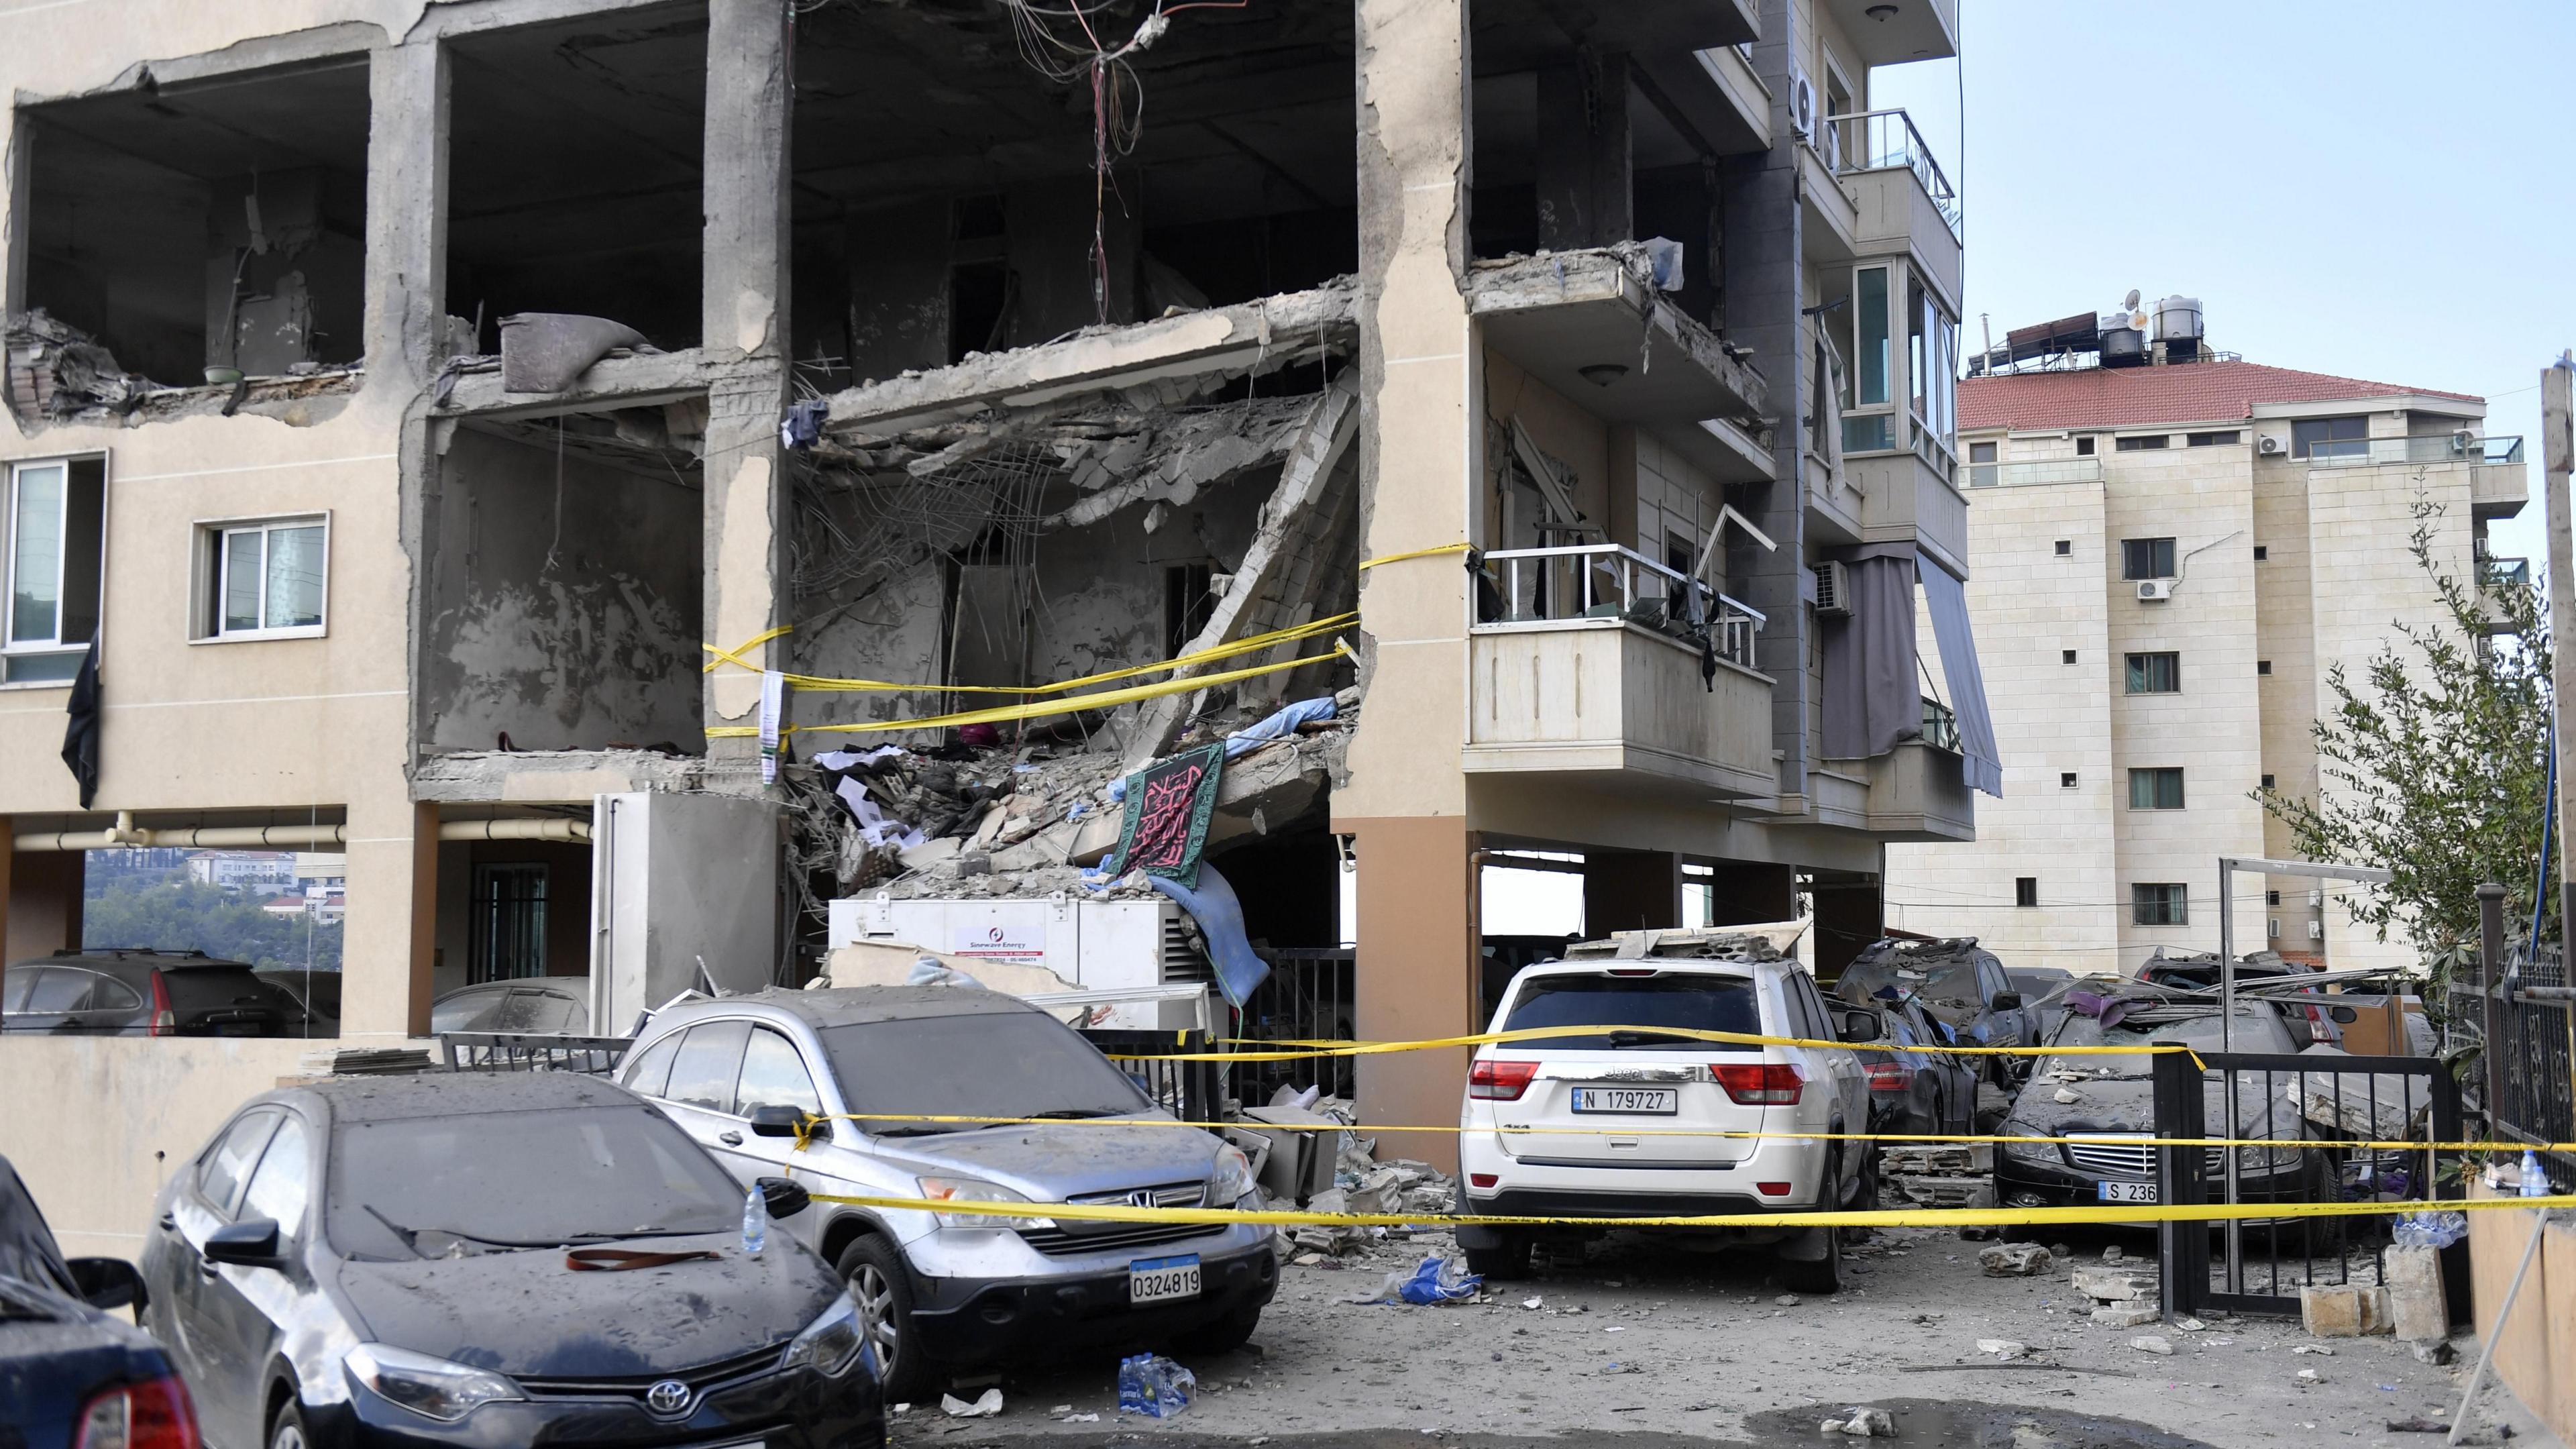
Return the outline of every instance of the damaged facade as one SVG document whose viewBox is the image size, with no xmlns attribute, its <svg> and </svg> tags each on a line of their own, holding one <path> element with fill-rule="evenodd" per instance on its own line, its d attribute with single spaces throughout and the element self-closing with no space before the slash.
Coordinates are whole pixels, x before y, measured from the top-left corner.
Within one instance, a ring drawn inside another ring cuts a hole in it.
<svg viewBox="0 0 2576 1449">
<path fill-rule="evenodd" d="M 1918 659 L 1911 594 L 1967 575 L 1950 401 L 1960 260 L 1956 195 L 1903 114 L 1868 108 L 1869 68 L 1956 53 L 1950 0 L 1627 3 L 1583 19 L 1521 0 L 1103 11 L 1102 52 L 1067 50 L 1061 17 L 993 0 L 850 5 L 404 0 L 215 8 L 147 28 L 105 0 L 75 36 L 9 45 L 39 19 L 5 17 L 8 542 L 50 541 L 52 610 L 0 646 L 0 735 L 12 760 L 49 763 L 61 744 L 68 679 L 96 636 L 104 707 L 97 797 L 45 763 L 0 778 L 11 960 L 77 942 L 78 853 L 46 848 L 106 830 L 272 826 L 349 855 L 345 1038 L 418 1034 L 433 993 L 495 971 L 590 974 L 603 1021 L 708 976 L 736 986 L 815 973 L 834 896 L 1053 894 L 1117 846 L 1110 780 L 1307 700 L 1339 702 L 1229 764 L 1208 837 L 1256 946 L 1356 952 L 1356 1032 L 1440 1036 L 1481 1024 L 1478 867 L 1526 850 L 1582 856 L 1589 930 L 1680 924 L 1687 874 L 1720 924 L 1815 912 L 1827 961 L 1875 936 L 1882 845 L 1968 838 L 1984 723 L 1964 627 Z M 93 1073 L 107 1097 L 170 1071 L 274 1077 L 286 1046 L 94 1041 L 0 1070 Z M 1049 700 L 1044 687 L 1207 652 L 1228 683 L 960 730 L 899 722 Z M 323 552 L 242 625 L 224 572 L 235 530 L 320 523 Z M 1459 1063 L 1428 1053 L 1364 1064 L 1357 1095 L 1376 1121 L 1452 1116 Z M 180 1103 L 97 1186 L 103 1204 L 213 1124 Z M 780 781 L 759 768 L 761 669 L 791 673 Z M 538 958 L 489 961 L 474 923 L 532 905 Z M 71 481 L 43 520 L 21 481 L 54 461 Z M 902 757 L 832 772 L 816 756 L 892 745 Z"/>
</svg>

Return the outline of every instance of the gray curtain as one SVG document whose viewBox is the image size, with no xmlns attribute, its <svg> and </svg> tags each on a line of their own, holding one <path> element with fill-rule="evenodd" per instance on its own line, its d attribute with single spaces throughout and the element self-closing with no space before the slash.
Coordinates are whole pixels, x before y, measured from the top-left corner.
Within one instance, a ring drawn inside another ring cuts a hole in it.
<svg viewBox="0 0 2576 1449">
<path fill-rule="evenodd" d="M 1922 721 L 1914 601 L 1915 562 L 1910 544 L 1865 547 L 1845 561 L 1853 610 L 1847 619 L 1823 621 L 1823 754 L 1834 760 L 1886 755 L 1900 741 L 1920 736 Z"/>
<path fill-rule="evenodd" d="M 1975 789 L 2001 799 L 2003 791 L 1999 755 L 1964 596 L 1963 581 L 1949 573 L 1938 561 L 1927 556 L 1919 573 L 1959 731 L 1967 783 Z"/>
</svg>

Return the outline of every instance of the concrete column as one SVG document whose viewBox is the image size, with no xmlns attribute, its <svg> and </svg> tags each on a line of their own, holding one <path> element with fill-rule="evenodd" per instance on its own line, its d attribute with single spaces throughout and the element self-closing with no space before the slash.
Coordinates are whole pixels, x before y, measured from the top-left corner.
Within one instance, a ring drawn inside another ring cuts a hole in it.
<svg viewBox="0 0 2576 1449">
<path fill-rule="evenodd" d="M 1584 936 L 1595 939 L 1619 931 L 1668 928 L 1682 925 L 1683 876 L 1680 857 L 1674 853 L 1650 851 L 1587 851 L 1584 856 Z"/>
<path fill-rule="evenodd" d="M 1862 949 L 1882 935 L 1883 892 L 1880 884 L 1850 884 L 1818 889 L 1814 896 L 1814 924 L 1811 937 L 1812 949 L 1803 954 L 1820 976 L 1836 976 Z"/>
<path fill-rule="evenodd" d="M 703 616 L 709 641 L 730 649 L 783 621 L 785 489 L 777 427 L 787 398 L 786 329 L 789 299 L 789 118 L 792 105 L 793 18 L 789 7 L 760 0 L 718 0 L 710 7 L 706 96 L 702 352 L 722 369 L 711 389 L 706 446 Z M 758 677 L 729 666 L 708 677 L 703 712 L 709 725 L 756 723 Z M 709 740 L 710 757 L 748 758 L 757 746 L 748 739 Z M 788 655 L 781 639 L 744 656 L 776 668 Z"/>
<path fill-rule="evenodd" d="M 85 854 L 81 852 L 6 852 L 0 869 L 0 939 L 5 939 L 6 957 L 0 964 L 12 964 L 81 946 Z"/>
<path fill-rule="evenodd" d="M 359 1046 L 421 1036 L 427 1032 L 433 981 L 431 969 L 436 936 L 438 807 L 433 804 L 415 804 L 397 793 L 350 801 L 347 827 L 348 915 L 343 935 L 342 1040 Z"/>
<path fill-rule="evenodd" d="M 1710 882 L 1712 923 L 1719 925 L 1765 923 L 1791 919 L 1795 913 L 1794 867 L 1784 864 L 1738 861 L 1717 861 Z"/>
<path fill-rule="evenodd" d="M 1570 64 L 1541 67 L 1537 73 L 1535 169 L 1539 245 L 1552 249 L 1592 247 L 1629 239 L 1634 224 L 1629 113 L 1629 57 L 1624 54 L 1601 56 L 1585 50 Z"/>
<path fill-rule="evenodd" d="M 383 385 L 390 395 L 411 399 L 438 367 L 446 269 L 449 157 L 450 71 L 445 50 L 433 37 L 375 50 L 370 62 L 370 126 L 367 190 L 367 282 L 363 324 L 369 386 Z"/>
<path fill-rule="evenodd" d="M 1460 286 L 1467 260 L 1469 70 L 1467 0 L 1357 0 L 1356 17 L 1361 260 L 1360 558 L 1464 542 L 1476 536 L 1477 347 Z M 1455 554 L 1382 565 L 1361 575 L 1360 671 L 1370 702 L 1351 747 L 1349 780 L 1334 791 L 1335 829 L 1355 836 L 1359 863 L 1356 975 L 1360 1033 L 1377 1039 L 1459 1035 L 1474 1026 L 1479 938 L 1461 751 L 1466 710 L 1466 578 Z M 1358 1082 L 1364 1113 L 1374 1122 L 1455 1123 L 1467 1054 L 1454 1050 L 1362 1058 Z M 1434 1136 L 1407 1141 L 1406 1151 L 1452 1164 L 1454 1142 Z"/>
</svg>

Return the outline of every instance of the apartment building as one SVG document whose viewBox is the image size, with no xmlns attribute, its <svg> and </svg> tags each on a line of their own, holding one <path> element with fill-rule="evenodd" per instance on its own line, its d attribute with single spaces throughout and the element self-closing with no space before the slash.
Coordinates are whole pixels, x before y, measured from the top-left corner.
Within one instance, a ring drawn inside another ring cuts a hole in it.
<svg viewBox="0 0 2576 1449">
<path fill-rule="evenodd" d="M 739 989 L 815 973 L 825 896 L 869 889 L 891 857 L 815 781 L 813 756 L 844 743 L 973 750 L 908 720 L 1353 613 L 1256 681 L 1016 725 L 1004 748 L 1141 765 L 1217 710 L 1356 689 L 1358 724 L 1221 804 L 1211 847 L 1272 946 L 1333 947 L 1339 869 L 1357 871 L 1357 1030 L 1388 1038 L 1470 1030 L 1482 1006 L 1478 867 L 1522 850 L 1580 857 L 1594 928 L 1680 924 L 1686 879 L 1714 921 L 1780 920 L 1811 898 L 1830 952 L 1874 936 L 1882 845 L 1968 838 L 1994 763 L 1961 590 L 1970 550 L 1953 434 L 1960 198 L 1903 113 L 1869 108 L 1871 68 L 1956 53 L 1953 0 L 1650 0 L 1573 19 L 1528 0 L 1110 9 L 1096 48 L 1042 6 L 786 4 L 781 0 L 276 0 L 217 8 L 94 0 L 0 14 L 5 131 L 9 630 L 0 658 L 5 939 L 11 960 L 76 944 L 86 853 L 248 847 L 345 853 L 344 1039 L 380 1045 L 420 1034 L 434 993 L 490 973 L 589 974 L 600 1022 L 704 981 Z M 59 1105 L 8 1143 L 76 1244 L 126 1231 L 117 1212 L 227 1104 L 295 1066 L 303 1042 L 12 1041 L 0 1064 L 9 1097 Z M 1373 1059 L 1361 1090 L 1386 1121 L 1453 1117 L 1461 1061 Z M 96 794 L 55 765 L 81 664 L 97 652 Z M 764 670 L 860 684 L 783 691 L 784 773 L 763 771 Z M 1949 702 L 1926 706 L 1913 619 L 1918 565 Z M 977 888 L 1032 893 L 1058 876 L 1003 868 Z"/>
<path fill-rule="evenodd" d="M 2113 316 L 2022 330 L 1960 387 L 1977 579 L 1969 594 L 2004 761 L 2006 796 L 1981 813 L 1975 843 L 1935 851 L 1902 844 L 1889 850 L 1887 923 L 1909 930 L 1977 936 L 2013 964 L 2132 971 L 2153 952 L 2217 949 L 2219 856 L 2297 858 L 2286 831 L 2253 798 L 2262 786 L 2311 799 L 2324 789 L 2309 728 L 2335 701 L 2326 679 L 2339 666 L 2356 684 L 2399 626 L 2450 626 L 2409 549 L 2418 501 L 2431 506 L 2436 559 L 2456 579 L 2528 579 L 2526 561 L 2489 556 L 2486 526 L 2522 508 L 2527 484 L 2520 438 L 2486 436 L 2484 400 L 2459 393 L 2294 370 L 2234 358 L 2199 344 L 2198 303 L 2174 298 L 2171 349 Z M 2310 878 L 2235 876 L 2236 945 L 2342 967 L 2406 962 L 2406 948 L 2353 923 L 2339 900 L 2352 886 Z"/>
</svg>

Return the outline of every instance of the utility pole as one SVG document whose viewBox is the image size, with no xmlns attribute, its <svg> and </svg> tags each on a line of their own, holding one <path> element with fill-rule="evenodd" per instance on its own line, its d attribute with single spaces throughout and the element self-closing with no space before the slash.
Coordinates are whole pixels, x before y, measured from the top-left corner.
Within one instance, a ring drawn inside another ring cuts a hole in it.
<svg viewBox="0 0 2576 1449">
<path fill-rule="evenodd" d="M 2576 471 L 2576 401 L 2571 401 L 2571 384 L 2576 384 L 2576 358 L 2563 351 L 2560 359 L 2542 372 L 2542 441 L 2548 556 L 2548 582 L 2553 649 L 2552 694 L 2557 701 L 2576 701 L 2576 533 L 2571 533 L 2571 473 Z M 2558 848 L 2563 930 L 2576 926 L 2576 870 L 2571 870 L 2569 826 L 2576 823 L 2576 768 L 2571 768 L 2570 735 L 2576 733 L 2576 717 L 2571 717 L 2553 739 L 2558 785 Z"/>
</svg>

